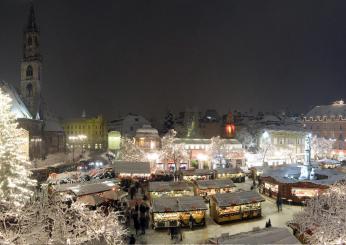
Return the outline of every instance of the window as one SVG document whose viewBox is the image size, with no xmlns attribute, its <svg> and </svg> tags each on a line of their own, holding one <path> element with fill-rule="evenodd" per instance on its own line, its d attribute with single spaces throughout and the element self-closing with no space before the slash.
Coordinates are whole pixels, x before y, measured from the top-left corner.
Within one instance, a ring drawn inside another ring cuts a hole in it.
<svg viewBox="0 0 346 245">
<path fill-rule="evenodd" d="M 33 75 L 33 70 L 31 65 L 29 65 L 26 70 L 26 76 L 28 77 L 32 77 Z"/>
</svg>

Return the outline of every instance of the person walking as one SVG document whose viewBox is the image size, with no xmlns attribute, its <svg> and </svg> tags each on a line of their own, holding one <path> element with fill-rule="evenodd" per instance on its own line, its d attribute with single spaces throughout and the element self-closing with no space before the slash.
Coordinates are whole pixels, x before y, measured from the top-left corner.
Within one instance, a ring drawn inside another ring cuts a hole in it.
<svg viewBox="0 0 346 245">
<path fill-rule="evenodd" d="M 147 222 L 145 216 L 141 216 L 140 218 L 140 222 L 141 234 L 145 234 L 146 224 Z"/>
<path fill-rule="evenodd" d="M 190 214 L 189 221 L 189 226 L 192 231 L 192 229 L 194 224 L 194 220 L 192 214 Z"/>
<path fill-rule="evenodd" d="M 139 232 L 140 226 L 139 222 L 136 218 L 136 220 L 134 220 L 134 226 L 136 233 L 137 236 L 138 234 L 138 230 Z"/>
</svg>

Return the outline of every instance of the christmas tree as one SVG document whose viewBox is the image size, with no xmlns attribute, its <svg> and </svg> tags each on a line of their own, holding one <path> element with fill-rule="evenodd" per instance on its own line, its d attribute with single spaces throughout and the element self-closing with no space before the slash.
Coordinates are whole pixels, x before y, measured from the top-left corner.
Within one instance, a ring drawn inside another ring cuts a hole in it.
<svg viewBox="0 0 346 245">
<path fill-rule="evenodd" d="M 4 94 L 0 88 L 0 199 L 3 205 L 10 207 L 20 207 L 26 203 L 29 200 L 33 193 L 31 189 L 37 182 L 29 178 L 31 173 L 28 169 L 31 163 L 27 161 L 24 152 L 21 150 L 23 143 L 22 131 L 18 127 L 15 116 L 11 110 L 11 100 L 8 95 Z"/>
</svg>

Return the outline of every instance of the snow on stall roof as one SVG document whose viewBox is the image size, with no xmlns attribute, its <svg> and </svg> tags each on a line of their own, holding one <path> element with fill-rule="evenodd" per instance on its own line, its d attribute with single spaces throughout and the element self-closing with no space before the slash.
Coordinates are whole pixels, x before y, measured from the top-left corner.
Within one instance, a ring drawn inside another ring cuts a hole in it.
<svg viewBox="0 0 346 245">
<path fill-rule="evenodd" d="M 150 163 L 148 162 L 137 162 L 119 161 L 114 161 L 113 166 L 115 173 L 119 173 L 138 174 L 150 174 Z"/>
<path fill-rule="evenodd" d="M 265 199 L 261 197 L 258 193 L 251 191 L 239 191 L 241 192 L 225 193 L 218 193 L 213 196 L 219 207 L 226 207 L 236 205 L 252 203 L 265 201 Z"/>
<path fill-rule="evenodd" d="M 54 186 L 55 191 L 60 192 L 65 192 L 69 191 L 73 192 L 76 196 L 88 195 L 90 194 L 104 192 L 109 190 L 113 190 L 111 189 L 116 186 L 115 182 L 111 180 L 102 180 L 104 181 L 86 182 L 80 183 L 68 184 L 58 185 Z"/>
<path fill-rule="evenodd" d="M 318 160 L 319 163 L 332 164 L 340 164 L 340 162 L 336 160 L 332 159 L 327 159 L 326 158 Z"/>
<path fill-rule="evenodd" d="M 216 173 L 220 174 L 221 173 L 228 173 L 232 174 L 243 173 L 244 171 L 240 168 L 219 168 L 215 169 Z"/>
<path fill-rule="evenodd" d="M 193 188 L 192 187 L 189 183 L 182 181 L 171 181 L 167 182 L 163 181 L 156 181 L 152 182 L 149 182 L 149 192 L 165 192 L 172 191 L 191 190 L 191 192 Z"/>
<path fill-rule="evenodd" d="M 207 175 L 211 175 L 213 174 L 213 170 L 203 169 L 190 169 L 186 170 L 181 170 L 182 175 L 185 176 L 194 176 L 194 175 L 198 176 Z"/>
<path fill-rule="evenodd" d="M 229 187 L 233 187 L 237 186 L 233 183 L 233 181 L 229 179 L 215 179 L 211 180 L 198 180 L 197 179 L 196 184 L 199 189 L 217 189 Z"/>
<path fill-rule="evenodd" d="M 301 244 L 293 234 L 286 228 L 270 227 L 272 228 L 267 228 L 255 230 L 247 232 L 244 232 L 228 236 L 222 236 L 217 239 L 218 244 Z"/>
<path fill-rule="evenodd" d="M 203 210 L 207 210 L 207 208 L 203 198 L 199 196 L 183 196 L 179 197 L 163 197 L 156 199 L 153 200 L 152 210 L 154 213 L 173 212 L 183 212 L 188 211 Z"/>
<path fill-rule="evenodd" d="M 277 181 L 283 183 L 291 183 L 306 182 L 310 182 L 319 185 L 330 185 L 335 183 L 341 180 L 346 180 L 346 175 L 343 173 L 335 169 L 326 169 L 314 168 L 315 176 L 319 175 L 328 177 L 323 179 L 305 180 L 300 180 L 298 179 L 300 175 L 302 165 L 292 165 L 287 166 L 281 166 L 273 168 L 265 168 L 263 172 L 262 177 L 272 177 Z"/>
</svg>

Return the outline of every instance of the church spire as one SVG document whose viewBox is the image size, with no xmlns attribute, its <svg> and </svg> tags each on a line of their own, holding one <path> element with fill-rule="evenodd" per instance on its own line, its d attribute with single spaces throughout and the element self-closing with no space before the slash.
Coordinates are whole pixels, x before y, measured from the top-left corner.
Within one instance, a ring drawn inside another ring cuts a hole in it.
<svg viewBox="0 0 346 245">
<path fill-rule="evenodd" d="M 36 21 L 34 7 L 32 0 L 30 3 L 30 10 L 28 20 L 26 31 L 29 32 L 38 32 L 38 27 L 36 23 Z"/>
</svg>

